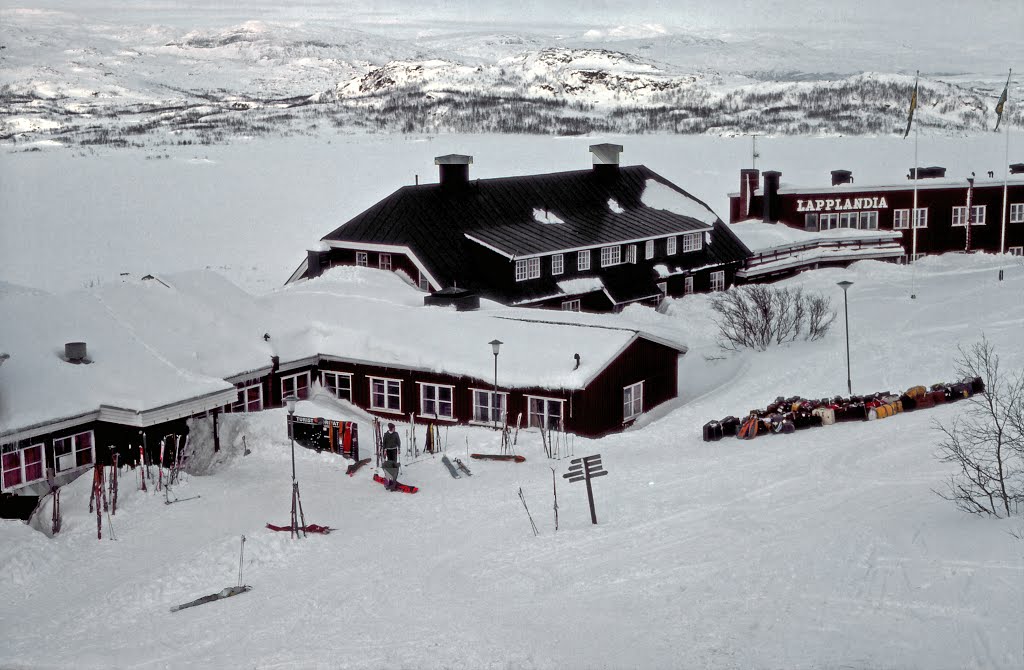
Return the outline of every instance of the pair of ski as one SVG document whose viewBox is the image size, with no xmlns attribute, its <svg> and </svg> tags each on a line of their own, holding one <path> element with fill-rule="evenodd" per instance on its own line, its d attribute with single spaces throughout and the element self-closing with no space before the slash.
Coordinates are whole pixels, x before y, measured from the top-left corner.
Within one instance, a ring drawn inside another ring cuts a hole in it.
<svg viewBox="0 0 1024 670">
<path fill-rule="evenodd" d="M 454 479 L 459 479 L 461 476 L 460 471 L 468 476 L 472 476 L 472 472 L 467 468 L 460 458 L 456 458 L 454 464 L 446 455 L 442 457 L 442 461 L 447 468 L 449 472 Z"/>
</svg>

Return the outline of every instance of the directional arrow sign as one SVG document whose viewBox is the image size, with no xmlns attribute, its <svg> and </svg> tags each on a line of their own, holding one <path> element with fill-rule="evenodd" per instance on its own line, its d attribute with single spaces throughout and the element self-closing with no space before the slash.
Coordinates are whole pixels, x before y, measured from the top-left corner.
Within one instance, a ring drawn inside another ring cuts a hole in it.
<svg viewBox="0 0 1024 670">
<path fill-rule="evenodd" d="M 595 477 L 607 475 L 607 471 L 602 469 L 601 458 L 599 454 L 584 457 L 570 461 L 570 466 L 567 473 L 563 474 L 563 478 L 568 479 L 570 483 L 581 481 L 585 481 L 587 489 L 588 499 L 593 524 L 597 524 L 595 508 L 590 480 Z"/>
</svg>

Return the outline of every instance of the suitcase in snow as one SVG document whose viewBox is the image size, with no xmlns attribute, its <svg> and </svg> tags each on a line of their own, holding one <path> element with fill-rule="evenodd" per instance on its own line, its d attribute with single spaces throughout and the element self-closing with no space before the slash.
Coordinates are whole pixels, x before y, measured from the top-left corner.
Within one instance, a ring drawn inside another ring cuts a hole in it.
<svg viewBox="0 0 1024 670">
<path fill-rule="evenodd" d="M 822 425 L 833 425 L 836 421 L 835 410 L 829 407 L 820 407 L 812 410 L 812 415 L 820 418 Z"/>
<path fill-rule="evenodd" d="M 703 425 L 703 438 L 705 442 L 716 441 L 720 440 L 723 435 L 723 430 L 721 424 L 717 421 L 710 421 Z"/>
</svg>

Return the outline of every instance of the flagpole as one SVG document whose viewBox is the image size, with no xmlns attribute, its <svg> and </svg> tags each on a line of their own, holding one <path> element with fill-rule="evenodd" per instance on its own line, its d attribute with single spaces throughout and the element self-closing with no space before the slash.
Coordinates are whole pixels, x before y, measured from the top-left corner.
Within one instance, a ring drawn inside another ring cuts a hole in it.
<svg viewBox="0 0 1024 670">
<path fill-rule="evenodd" d="M 913 202 L 910 219 L 910 223 L 912 230 L 912 254 L 910 259 L 912 278 L 912 286 L 911 299 L 916 299 L 916 276 L 917 236 L 916 213 L 918 209 L 918 183 L 919 179 L 918 168 L 918 128 L 916 123 L 914 129 L 915 134 L 913 175 L 914 179 Z"/>
<path fill-rule="evenodd" d="M 1004 185 L 1003 194 L 1001 225 L 1000 254 L 1005 254 L 1005 243 L 1007 216 L 1009 160 L 1009 128 L 1011 121 L 1008 117 L 1005 131 Z M 1004 114 L 1006 105 L 1009 101 L 1009 93 L 1008 95 L 1010 77 L 1012 74 L 1012 68 L 1008 75 L 1007 83 L 1005 89 L 1007 92 L 1007 98 L 1003 105 Z"/>
</svg>

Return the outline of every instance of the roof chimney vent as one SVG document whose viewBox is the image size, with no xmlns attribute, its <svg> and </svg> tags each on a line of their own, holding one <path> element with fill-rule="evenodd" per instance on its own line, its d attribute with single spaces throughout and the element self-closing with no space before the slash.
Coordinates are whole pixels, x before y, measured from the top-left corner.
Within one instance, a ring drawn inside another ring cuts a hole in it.
<svg viewBox="0 0 1024 670">
<path fill-rule="evenodd" d="M 611 177 L 617 175 L 620 161 L 619 156 L 623 149 L 622 145 L 603 143 L 602 144 L 590 145 L 589 150 L 592 154 L 593 168 L 593 172 L 598 175 L 606 177 Z"/>
<path fill-rule="evenodd" d="M 1024 174 L 1024 163 L 1015 163 L 1009 165 L 1010 174 Z"/>
<path fill-rule="evenodd" d="M 462 186 L 467 184 L 469 179 L 469 167 L 473 162 L 473 157 L 466 155 L 451 154 L 447 155 L 435 157 L 435 165 L 439 165 L 439 174 L 440 184 L 445 187 Z"/>
<path fill-rule="evenodd" d="M 907 176 L 908 180 L 921 179 L 945 178 L 947 168 L 938 166 L 931 166 L 929 167 L 923 167 L 911 168 Z"/>
<path fill-rule="evenodd" d="M 85 342 L 69 342 L 65 344 L 65 358 L 67 362 L 75 364 L 90 363 L 87 357 L 87 346 Z"/>
<path fill-rule="evenodd" d="M 835 186 L 853 183 L 853 179 L 852 172 L 848 170 L 832 170 L 831 173 L 832 185 Z"/>
</svg>

